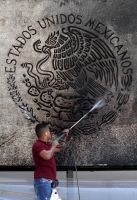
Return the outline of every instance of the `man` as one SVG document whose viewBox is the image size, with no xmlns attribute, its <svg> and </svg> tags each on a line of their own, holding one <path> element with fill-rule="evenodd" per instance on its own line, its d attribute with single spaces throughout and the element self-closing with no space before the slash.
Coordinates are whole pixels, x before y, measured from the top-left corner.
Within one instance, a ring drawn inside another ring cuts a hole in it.
<svg viewBox="0 0 137 200">
<path fill-rule="evenodd" d="M 47 124 L 44 122 L 43 122 L 35 126 L 35 131 L 38 138 L 38 139 L 34 144 L 32 148 L 32 152 L 35 165 L 34 180 L 34 186 L 35 192 L 38 198 L 38 200 L 50 200 L 51 195 L 52 191 L 52 186 L 53 184 L 55 188 L 58 184 L 58 181 L 56 177 L 56 165 L 54 157 L 54 153 L 56 152 L 60 152 L 61 150 L 61 148 L 57 148 L 58 144 L 60 146 L 59 142 L 55 140 L 52 143 L 52 144 L 49 142 L 51 138 L 51 134 Z M 64 137 L 63 138 L 63 139 L 65 142 L 69 132 L 69 131 L 70 130 L 66 129 L 61 132 L 63 133 L 61 134 L 66 133 Z M 62 145 L 64 145 L 63 142 Z"/>
</svg>

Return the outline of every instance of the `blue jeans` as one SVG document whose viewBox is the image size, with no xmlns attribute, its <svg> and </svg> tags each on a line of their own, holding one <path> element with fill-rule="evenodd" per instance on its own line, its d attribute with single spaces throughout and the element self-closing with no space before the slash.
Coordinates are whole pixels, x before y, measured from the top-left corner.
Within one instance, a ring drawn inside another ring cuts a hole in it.
<svg viewBox="0 0 137 200">
<path fill-rule="evenodd" d="M 48 180 L 49 179 L 41 178 L 36 178 L 38 179 L 34 179 L 34 186 L 35 192 L 38 198 L 38 200 L 50 200 L 51 195 L 52 191 L 51 184 Z"/>
</svg>

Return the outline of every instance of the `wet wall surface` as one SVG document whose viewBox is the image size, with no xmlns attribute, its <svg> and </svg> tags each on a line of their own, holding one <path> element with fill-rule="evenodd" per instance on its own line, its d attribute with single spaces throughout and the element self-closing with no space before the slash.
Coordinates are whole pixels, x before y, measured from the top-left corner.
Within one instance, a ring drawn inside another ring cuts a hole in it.
<svg viewBox="0 0 137 200">
<path fill-rule="evenodd" d="M 78 1 L 72 0 L 67 1 L 63 0 L 41 1 L 37 0 L 13 1 L 5 0 L 0 2 L 0 10 L 1 14 L 0 21 L 0 41 L 1 45 L 0 58 L 1 65 L 0 72 L 0 86 L 1 90 L 0 103 L 0 166 L 34 166 L 31 153 L 31 148 L 36 138 L 34 130 L 37 123 L 47 121 L 54 137 L 58 135 L 62 129 L 71 127 L 87 113 L 86 117 L 75 126 L 71 130 L 67 141 L 67 145 L 60 154 L 56 155 L 57 166 L 74 166 L 74 160 L 77 166 L 88 167 L 95 165 L 129 166 L 133 166 L 137 165 L 136 144 L 137 144 L 136 133 L 137 128 L 136 111 L 136 76 L 137 72 L 136 67 L 137 55 L 136 41 L 137 21 L 137 8 L 136 1 L 124 0 L 109 1 L 99 0 Z"/>
</svg>

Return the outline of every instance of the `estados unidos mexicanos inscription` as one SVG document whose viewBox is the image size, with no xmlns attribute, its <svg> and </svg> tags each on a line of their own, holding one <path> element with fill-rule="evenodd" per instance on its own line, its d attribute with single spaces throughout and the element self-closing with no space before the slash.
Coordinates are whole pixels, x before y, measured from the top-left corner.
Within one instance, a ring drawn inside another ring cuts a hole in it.
<svg viewBox="0 0 137 200">
<path fill-rule="evenodd" d="M 41 20 L 37 21 L 35 25 L 31 25 L 16 38 L 15 42 L 8 52 L 6 61 L 5 72 L 8 76 L 7 77 L 8 89 L 13 100 L 20 108 L 26 119 L 31 120 L 33 123 L 42 121 L 46 121 L 50 124 L 52 131 L 56 134 L 63 128 L 71 126 L 93 107 L 98 100 L 102 99 L 105 103 L 103 108 L 97 108 L 90 113 L 87 118 L 77 125 L 73 130 L 75 134 L 95 134 L 100 129 L 102 125 L 112 123 L 117 117 L 122 108 L 128 103 L 130 94 L 130 87 L 132 83 L 132 71 L 130 57 L 126 49 L 124 51 L 124 45 L 120 43 L 120 38 L 104 24 L 92 19 L 84 19 L 84 16 L 71 14 L 69 15 L 62 14 L 53 16 L 46 17 Z"/>
</svg>

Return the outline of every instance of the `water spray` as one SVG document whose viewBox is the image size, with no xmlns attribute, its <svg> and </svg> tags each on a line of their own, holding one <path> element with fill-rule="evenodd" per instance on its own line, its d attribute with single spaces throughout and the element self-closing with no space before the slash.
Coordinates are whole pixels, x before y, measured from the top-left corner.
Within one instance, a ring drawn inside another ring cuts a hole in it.
<svg viewBox="0 0 137 200">
<path fill-rule="evenodd" d="M 98 108 L 100 108 L 104 106 L 104 104 L 103 100 L 101 100 L 97 102 L 87 113 L 74 124 L 68 129 L 69 131 L 74 127 L 83 119 L 91 112 L 95 109 Z M 65 133 L 55 139 L 57 141 L 61 141 L 61 140 L 65 135 L 67 133 Z"/>
<path fill-rule="evenodd" d="M 100 102 L 102 102 L 102 100 L 101 100 L 95 104 L 85 115 L 81 118 L 73 125 L 68 129 L 70 130 L 75 126 L 83 119 L 91 112 L 96 108 L 100 108 L 103 107 L 104 104 Z"/>
</svg>

